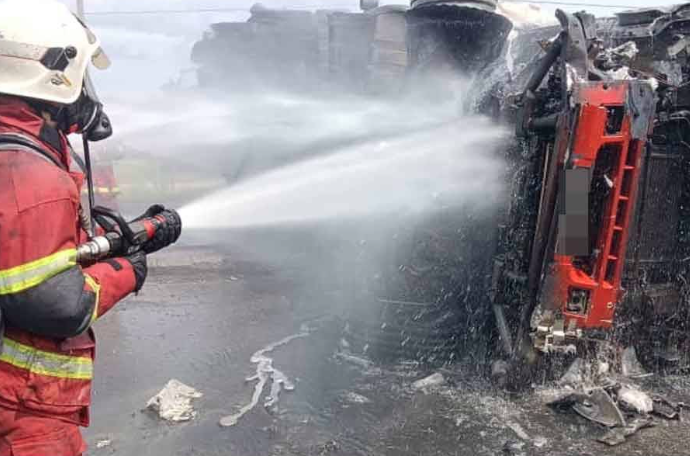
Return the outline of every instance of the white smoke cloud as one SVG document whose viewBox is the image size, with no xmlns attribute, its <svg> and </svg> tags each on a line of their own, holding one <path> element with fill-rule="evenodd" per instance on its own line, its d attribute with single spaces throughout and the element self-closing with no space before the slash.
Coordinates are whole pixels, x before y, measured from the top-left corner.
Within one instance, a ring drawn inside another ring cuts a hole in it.
<svg viewBox="0 0 690 456">
<path fill-rule="evenodd" d="M 244 21 L 248 16 L 248 12 L 217 12 L 170 14 L 103 14 L 131 11 L 188 10 L 235 8 L 248 10 L 253 4 L 260 2 L 267 6 L 277 8 L 343 7 L 358 9 L 359 0 L 143 0 L 86 0 L 87 21 L 101 35 L 104 47 L 109 53 L 115 65 L 106 73 L 94 75 L 105 100 L 117 98 L 124 92 L 135 93 L 150 92 L 179 77 L 184 70 L 191 67 L 190 54 L 192 45 L 212 23 L 227 21 Z M 649 4 L 648 0 L 620 0 L 620 4 L 644 6 Z M 381 4 L 409 4 L 409 0 L 381 0 Z M 592 11 L 598 14 L 610 14 L 620 8 L 598 9 Z M 76 0 L 60 0 L 72 9 L 76 9 Z M 614 6 L 619 0 L 610 0 Z M 551 10 L 550 6 L 544 6 L 544 10 Z"/>
</svg>

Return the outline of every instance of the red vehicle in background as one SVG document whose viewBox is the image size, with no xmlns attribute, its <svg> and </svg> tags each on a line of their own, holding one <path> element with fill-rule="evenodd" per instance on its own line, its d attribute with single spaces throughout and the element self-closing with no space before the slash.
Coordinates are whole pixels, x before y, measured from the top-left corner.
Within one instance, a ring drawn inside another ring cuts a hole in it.
<svg viewBox="0 0 690 456">
<path fill-rule="evenodd" d="M 106 161 L 98 161 L 93 168 L 94 189 L 96 205 L 103 206 L 119 211 L 118 202 L 117 198 L 120 193 L 114 169 L 114 165 L 113 161 L 108 160 Z"/>
<path fill-rule="evenodd" d="M 94 190 L 95 204 L 99 206 L 103 206 L 119 211 L 118 197 L 121 193 L 115 170 L 115 163 L 123 157 L 120 147 L 111 145 L 93 143 L 92 146 L 92 167 Z M 88 199 L 88 190 L 86 185 L 82 191 L 82 199 L 86 205 Z M 83 155 L 81 150 L 77 149 L 78 155 Z"/>
</svg>

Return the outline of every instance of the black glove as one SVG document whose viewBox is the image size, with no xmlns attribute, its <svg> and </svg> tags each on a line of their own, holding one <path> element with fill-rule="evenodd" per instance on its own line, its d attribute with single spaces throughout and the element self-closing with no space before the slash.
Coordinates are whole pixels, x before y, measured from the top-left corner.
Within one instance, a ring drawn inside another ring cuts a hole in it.
<svg viewBox="0 0 690 456">
<path fill-rule="evenodd" d="M 142 214 L 142 215 L 132 220 L 132 222 L 140 221 L 140 220 L 153 217 L 161 213 L 166 210 L 165 206 L 164 206 L 160 204 L 156 204 L 151 206 Z"/>
<path fill-rule="evenodd" d="M 135 292 L 139 292 L 143 286 L 146 280 L 148 272 L 147 259 L 146 254 L 140 251 L 124 258 L 132 264 L 134 270 L 135 278 Z"/>
<path fill-rule="evenodd" d="M 181 219 L 178 213 L 171 209 L 166 209 L 161 205 L 154 205 L 149 208 L 142 216 L 135 220 L 140 220 L 144 218 L 150 218 L 155 217 L 158 225 L 156 232 L 153 238 L 142 245 L 142 250 L 148 254 L 156 252 L 176 242 L 179 238 L 181 234 L 182 224 Z"/>
</svg>

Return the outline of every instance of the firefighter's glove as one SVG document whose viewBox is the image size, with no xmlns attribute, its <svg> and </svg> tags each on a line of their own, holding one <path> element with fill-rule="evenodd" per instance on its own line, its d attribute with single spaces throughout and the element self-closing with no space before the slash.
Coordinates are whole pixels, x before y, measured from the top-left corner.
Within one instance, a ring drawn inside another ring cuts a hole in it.
<svg viewBox="0 0 690 456">
<path fill-rule="evenodd" d="M 180 237 L 182 226 L 181 218 L 177 212 L 173 210 L 163 210 L 154 216 L 160 222 L 153 238 L 142 245 L 142 250 L 148 254 L 156 252 L 176 242 Z"/>
<path fill-rule="evenodd" d="M 134 272 L 135 278 L 135 292 L 139 292 L 143 286 L 146 280 L 148 272 L 147 259 L 146 254 L 140 251 L 125 258 L 132 264 Z"/>
<path fill-rule="evenodd" d="M 142 215 L 138 217 L 131 221 L 134 222 L 139 221 L 144 219 L 153 217 L 165 211 L 165 206 L 164 206 L 160 204 L 156 204 L 149 207 Z"/>
</svg>

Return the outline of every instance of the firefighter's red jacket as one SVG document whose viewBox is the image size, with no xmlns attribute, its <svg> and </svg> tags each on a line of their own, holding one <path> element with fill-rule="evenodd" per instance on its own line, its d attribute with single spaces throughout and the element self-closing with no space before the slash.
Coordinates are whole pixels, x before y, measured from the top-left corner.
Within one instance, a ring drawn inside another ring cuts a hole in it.
<svg viewBox="0 0 690 456">
<path fill-rule="evenodd" d="M 90 325 L 135 289 L 135 279 L 132 265 L 125 259 L 116 259 L 83 268 L 76 263 L 76 247 L 85 237 L 79 221 L 80 190 L 84 177 L 82 173 L 71 171 L 71 159 L 66 138 L 57 130 L 51 127 L 29 106 L 18 99 L 0 99 L 0 136 L 17 135 L 38 145 L 49 154 L 52 161 L 26 147 L 0 143 L 0 305 L 6 326 L 0 362 L 0 407 L 53 417 L 87 427 L 96 340 Z"/>
</svg>

